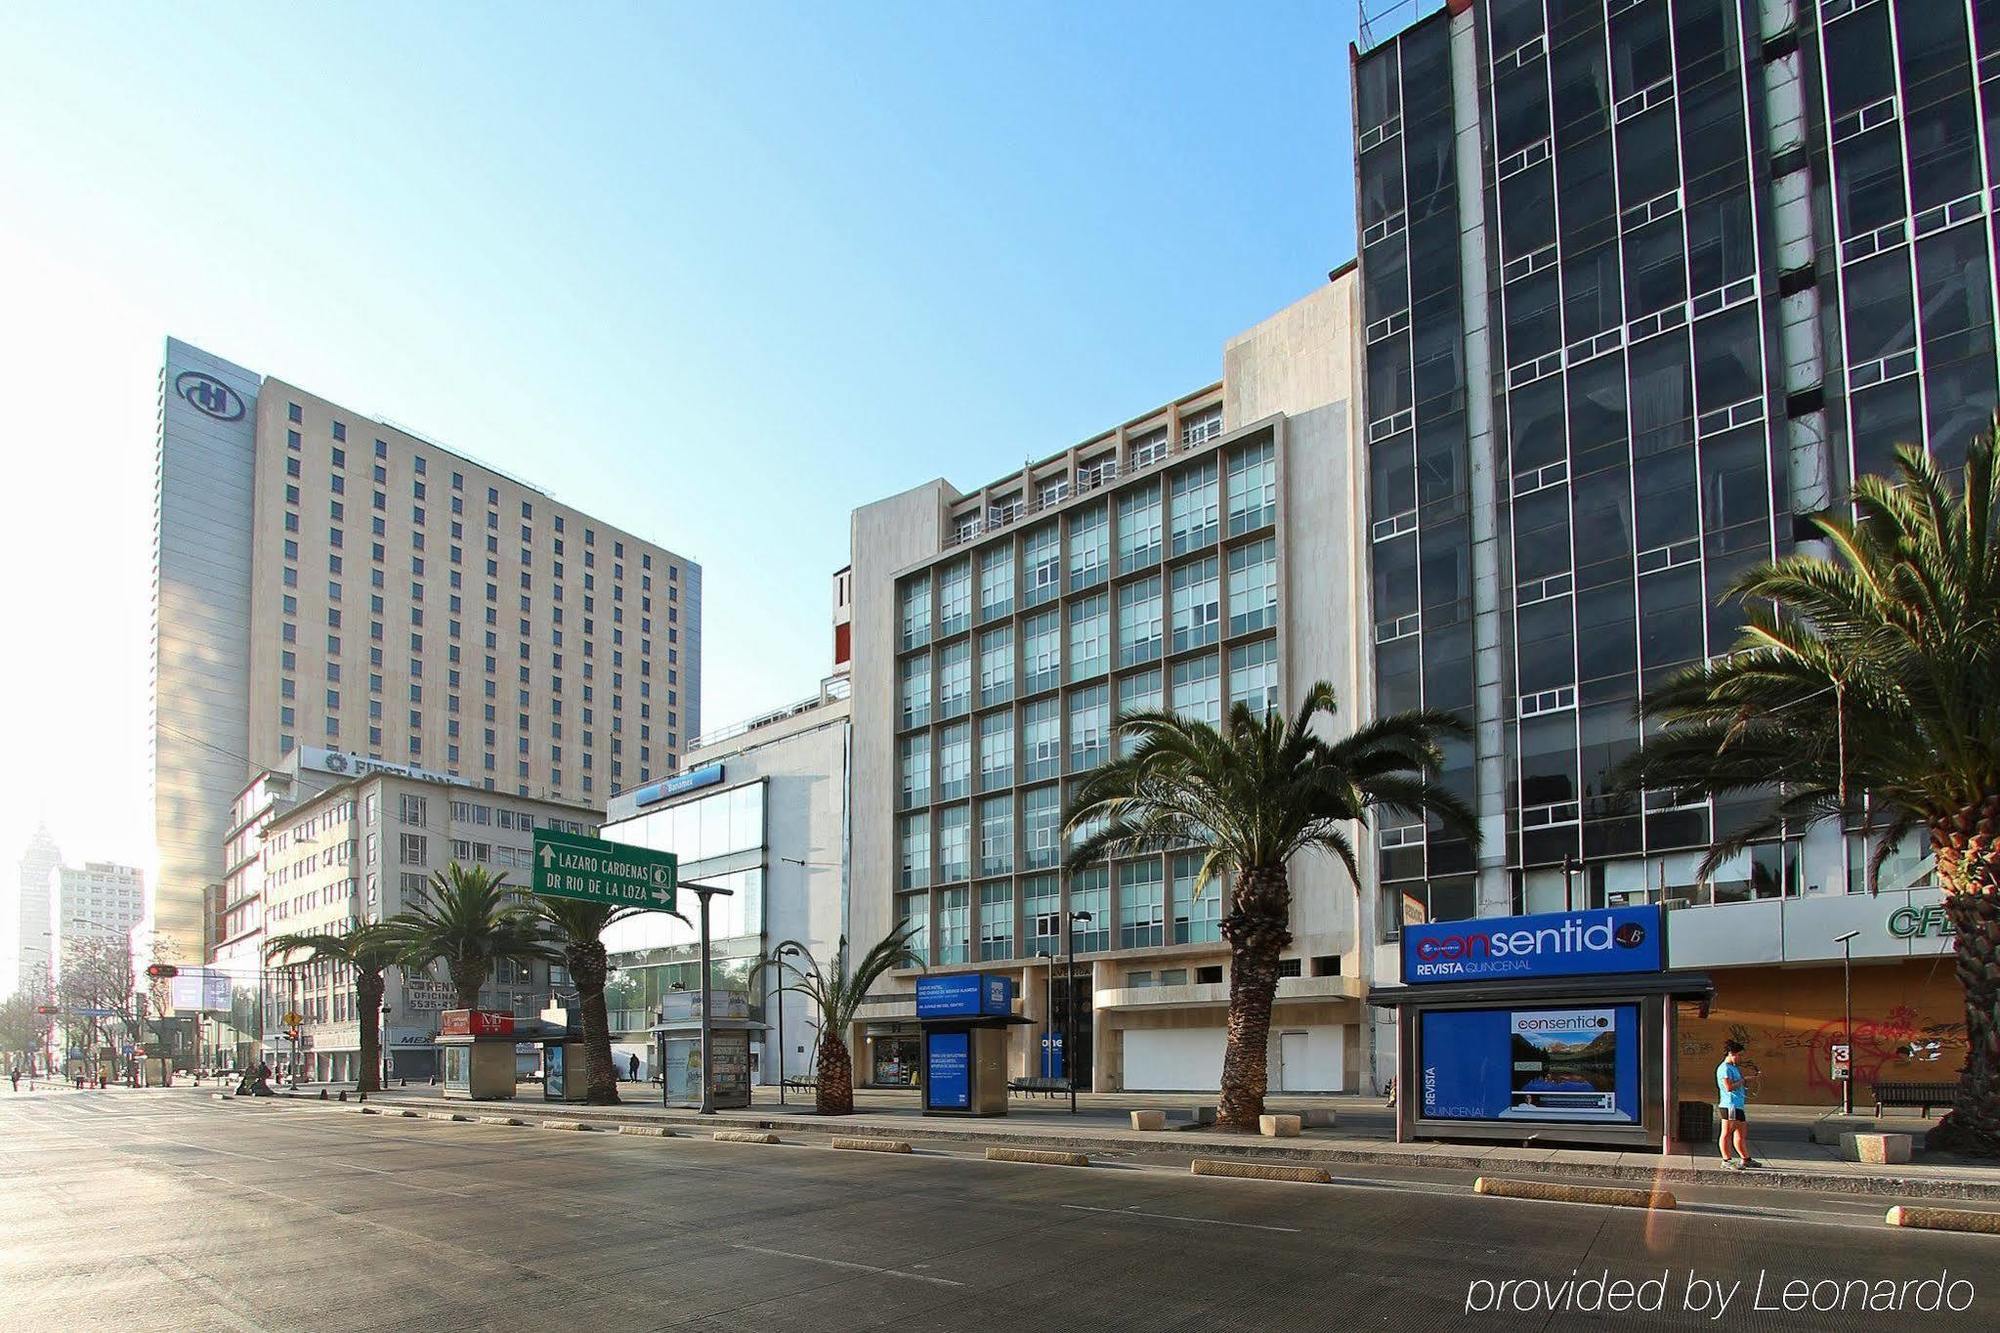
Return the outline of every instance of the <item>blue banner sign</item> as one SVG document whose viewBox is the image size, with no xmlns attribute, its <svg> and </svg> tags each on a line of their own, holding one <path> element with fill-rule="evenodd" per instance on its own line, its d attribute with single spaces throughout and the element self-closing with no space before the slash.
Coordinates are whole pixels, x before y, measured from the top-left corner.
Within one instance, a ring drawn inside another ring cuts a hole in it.
<svg viewBox="0 0 2000 1333">
<path fill-rule="evenodd" d="M 1658 972 L 1664 965 L 1664 932 L 1660 910 L 1656 905 L 1406 925 L 1402 928 L 1402 972 L 1405 985 L 1581 975 Z"/>
<path fill-rule="evenodd" d="M 1424 1119 L 1573 1124 L 1633 1124 L 1640 1120 L 1640 1020 L 1636 1004 L 1571 1008 L 1427 1010 L 1421 1014 L 1418 1053 L 1421 1081 L 1418 1106 Z"/>
<path fill-rule="evenodd" d="M 917 978 L 917 1016 L 921 1019 L 1005 1016 L 1012 1014 L 1014 997 L 1013 978 L 1005 974 L 962 973 L 926 976 Z"/>
<path fill-rule="evenodd" d="M 721 783 L 724 777 L 724 764 L 715 763 L 696 768 L 642 788 L 634 793 L 635 806 L 642 807 L 700 788 Z"/>
<path fill-rule="evenodd" d="M 926 1060 L 925 1097 L 927 1109 L 964 1110 L 970 1107 L 970 1033 L 962 1031 L 946 1032 L 932 1031 L 926 1036 Z"/>
<path fill-rule="evenodd" d="M 1063 1034 L 1059 1033 L 1043 1034 L 1041 1041 L 1041 1076 L 1047 1078 L 1060 1078 L 1064 1076 Z"/>
</svg>

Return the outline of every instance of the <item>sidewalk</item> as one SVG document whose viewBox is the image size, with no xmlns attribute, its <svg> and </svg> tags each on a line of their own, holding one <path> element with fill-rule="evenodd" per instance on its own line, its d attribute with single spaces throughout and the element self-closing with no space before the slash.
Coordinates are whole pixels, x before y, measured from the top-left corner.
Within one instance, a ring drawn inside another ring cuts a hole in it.
<svg viewBox="0 0 2000 1333">
<path fill-rule="evenodd" d="M 1812 1142 L 1812 1127 L 1829 1113 L 1824 1107 L 1762 1107 L 1753 1126 L 1752 1145 L 1763 1168 L 1740 1172 L 1723 1167 L 1712 1151 L 1667 1156 L 1640 1152 L 1433 1142 L 1400 1144 L 1393 1140 L 1393 1114 L 1380 1097 L 1278 1095 L 1268 1100 L 1270 1111 L 1333 1110 L 1338 1124 L 1283 1141 L 1173 1125 L 1204 1099 L 1201 1094 L 1080 1094 L 1074 1117 L 1066 1099 L 1013 1097 L 1005 1120 L 925 1117 L 914 1091 L 857 1090 L 854 1116 L 822 1118 L 813 1113 L 810 1094 L 791 1093 L 781 1106 L 774 1089 L 758 1089 L 754 1107 L 707 1116 L 659 1105 L 657 1088 L 622 1082 L 620 1107 L 544 1102 L 539 1084 L 521 1084 L 514 1102 L 473 1102 L 444 1098 L 437 1086 L 396 1087 L 370 1097 L 370 1104 L 388 1108 L 445 1109 L 602 1123 L 668 1125 L 693 1133 L 711 1129 L 763 1129 L 805 1135 L 887 1136 L 918 1142 L 1006 1145 L 1091 1152 L 1216 1156 L 1283 1164 L 1384 1164 L 1416 1169 L 1730 1187 L 1750 1186 L 1854 1195 L 1935 1199 L 2000 1200 L 2000 1167 L 1931 1154 L 1908 1166 L 1869 1166 L 1840 1159 L 1837 1148 Z M 1139 1108 L 1169 1111 L 1169 1129 L 1157 1133 L 1131 1130 L 1128 1112 Z M 1889 1118 L 1878 1123 L 1882 1131 L 1921 1134 L 1930 1122 Z M 319 1100 L 318 1086 L 280 1097 Z"/>
</svg>

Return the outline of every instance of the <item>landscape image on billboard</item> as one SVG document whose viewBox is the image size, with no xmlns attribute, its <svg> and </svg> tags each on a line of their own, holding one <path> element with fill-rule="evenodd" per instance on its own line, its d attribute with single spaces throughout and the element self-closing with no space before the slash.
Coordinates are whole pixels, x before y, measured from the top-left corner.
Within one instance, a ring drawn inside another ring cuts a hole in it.
<svg viewBox="0 0 2000 1333">
<path fill-rule="evenodd" d="M 1617 1085 L 1619 1026 L 1612 1008 L 1575 1010 L 1537 1010 L 1512 1013 L 1510 1024 L 1511 1101 L 1501 1117 L 1629 1123 L 1631 1118 L 1618 1106 Z"/>
</svg>

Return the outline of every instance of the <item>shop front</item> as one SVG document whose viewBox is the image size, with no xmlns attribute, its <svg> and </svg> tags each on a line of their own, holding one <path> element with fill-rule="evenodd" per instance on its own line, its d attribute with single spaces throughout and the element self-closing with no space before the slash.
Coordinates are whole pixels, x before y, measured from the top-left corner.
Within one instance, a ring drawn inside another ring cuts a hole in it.
<svg viewBox="0 0 2000 1333">
<path fill-rule="evenodd" d="M 922 1061 L 923 1043 L 921 1026 L 913 1021 L 870 1022 L 864 1030 L 862 1067 L 866 1086 L 882 1088 L 903 1088 L 916 1086 Z"/>
</svg>

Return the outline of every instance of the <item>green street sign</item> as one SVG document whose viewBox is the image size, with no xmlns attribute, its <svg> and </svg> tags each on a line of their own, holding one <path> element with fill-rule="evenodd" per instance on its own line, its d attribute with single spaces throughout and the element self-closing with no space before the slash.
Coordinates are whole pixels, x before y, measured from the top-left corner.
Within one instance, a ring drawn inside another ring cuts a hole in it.
<svg viewBox="0 0 2000 1333">
<path fill-rule="evenodd" d="M 535 894 L 624 907 L 673 912 L 676 904 L 677 862 L 676 855 L 564 832 L 538 829 L 534 834 L 535 845 L 532 890 Z"/>
</svg>

